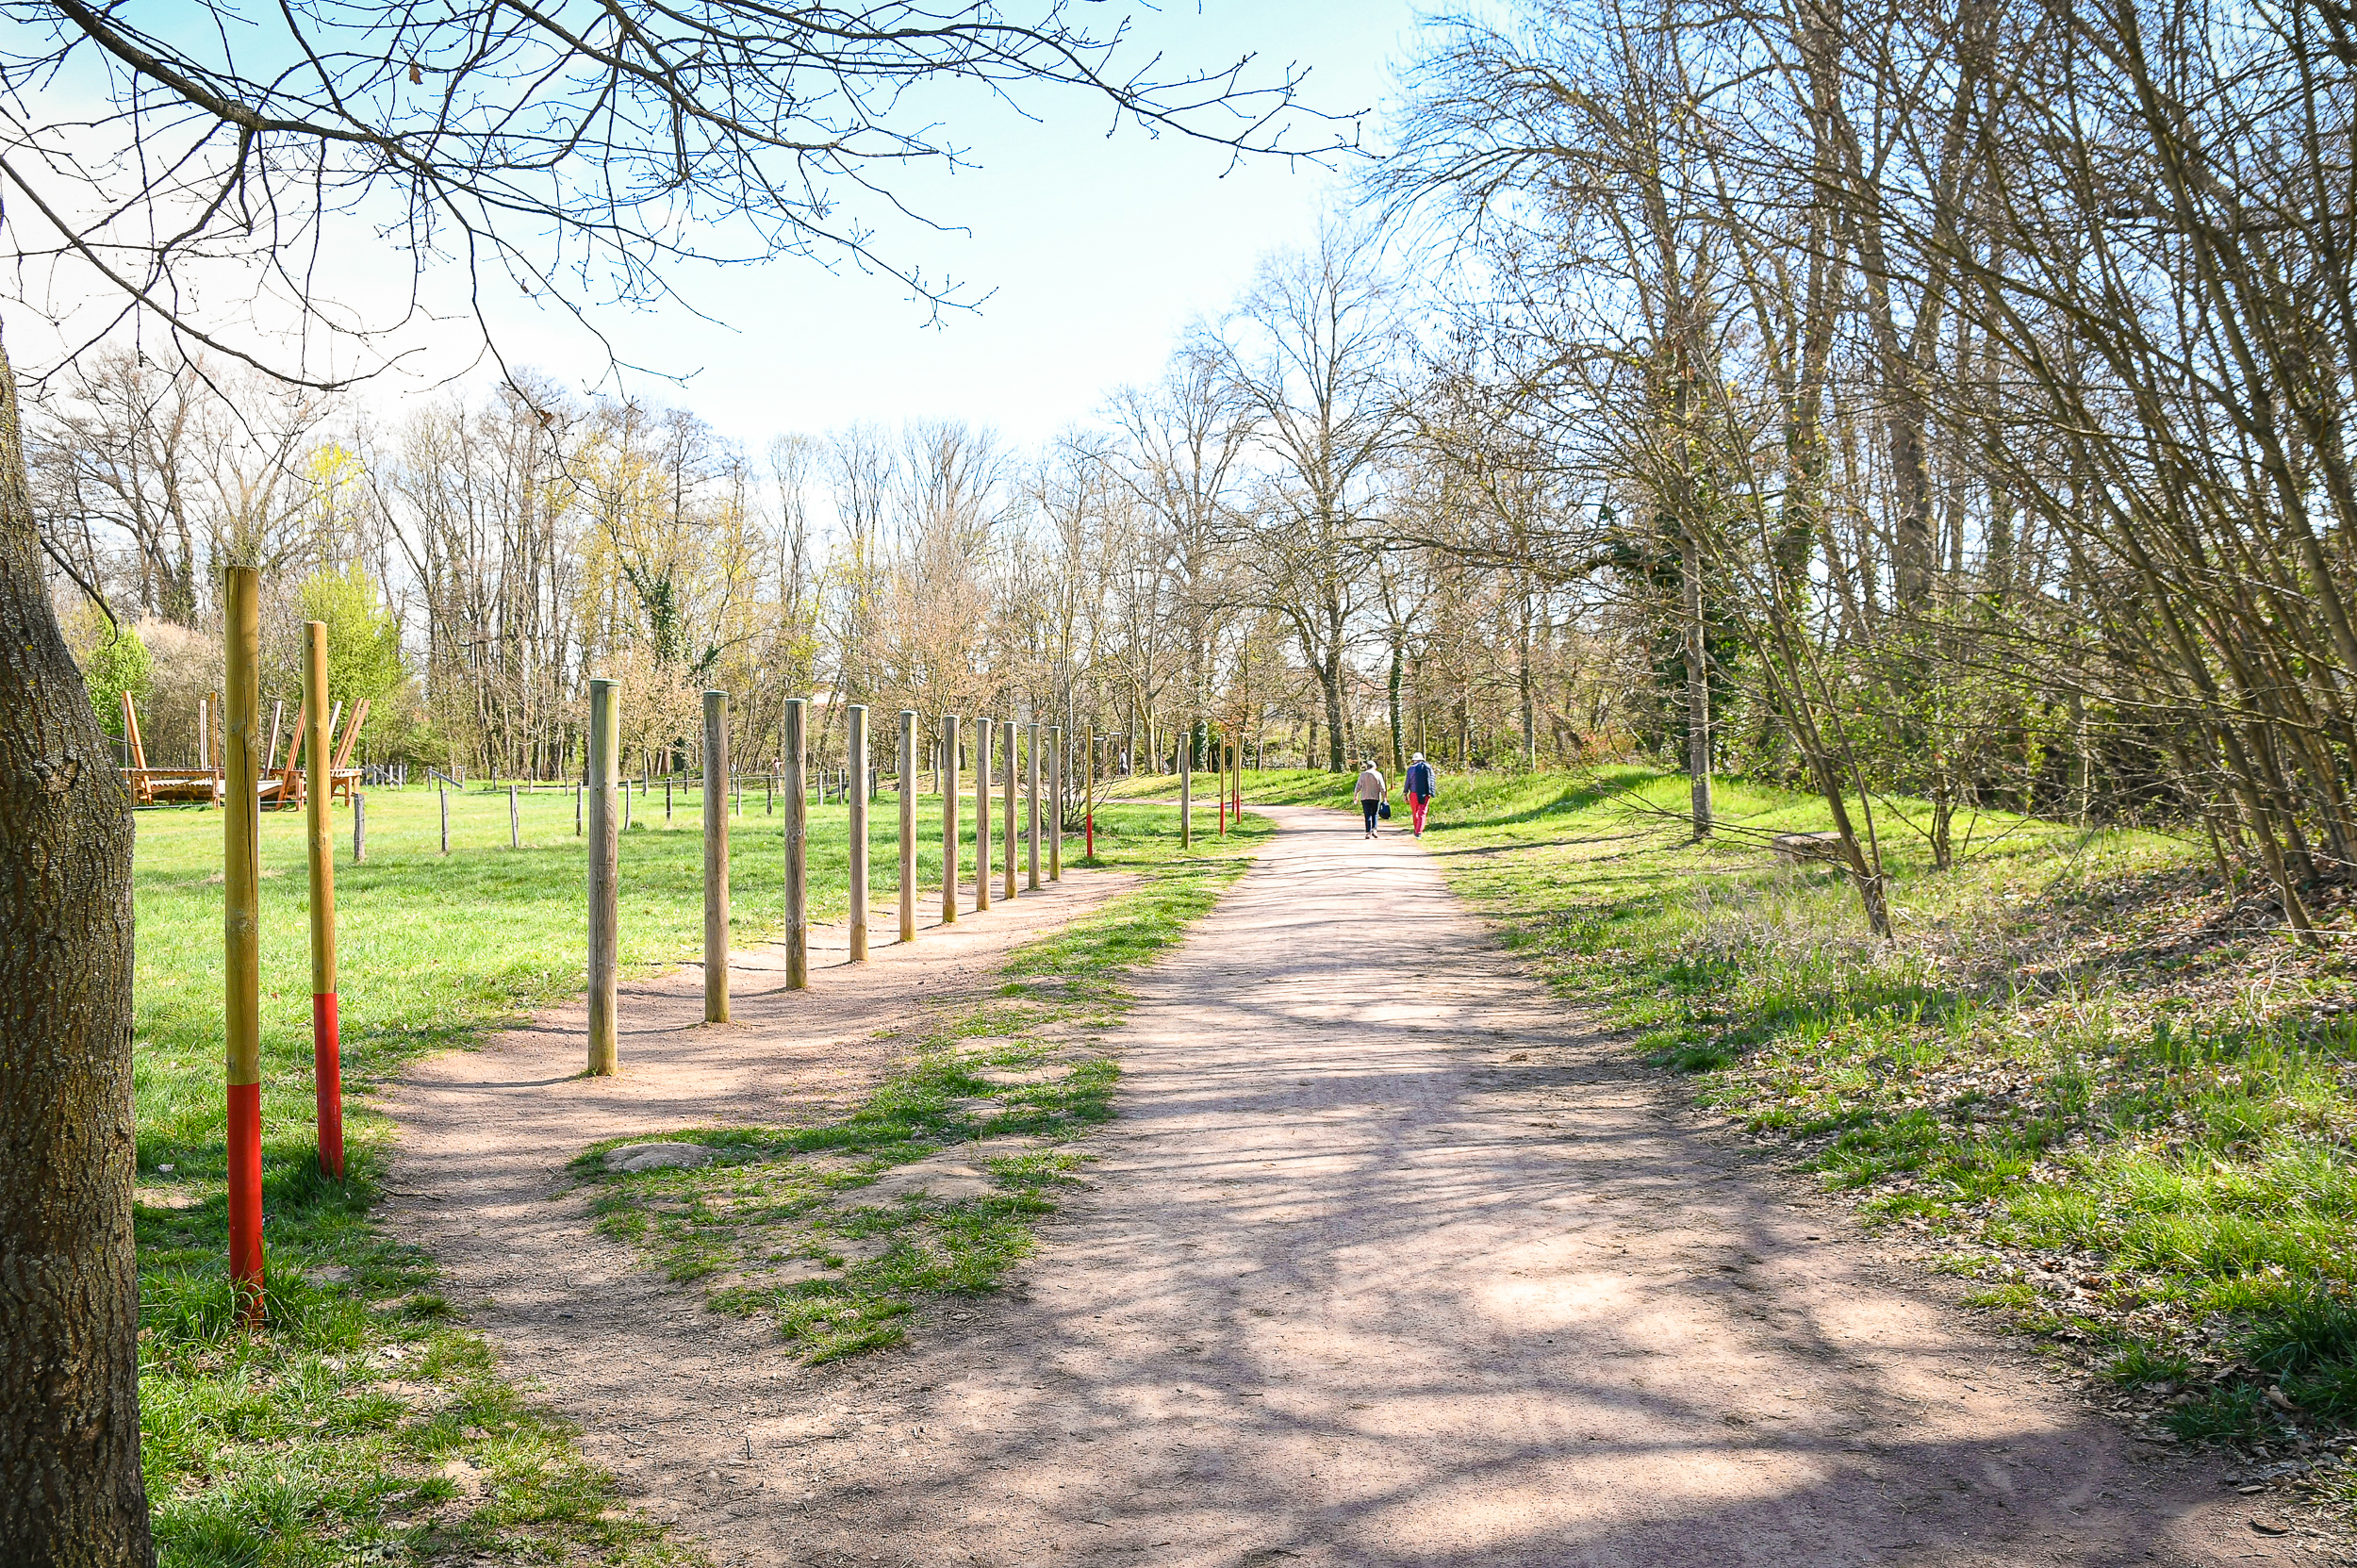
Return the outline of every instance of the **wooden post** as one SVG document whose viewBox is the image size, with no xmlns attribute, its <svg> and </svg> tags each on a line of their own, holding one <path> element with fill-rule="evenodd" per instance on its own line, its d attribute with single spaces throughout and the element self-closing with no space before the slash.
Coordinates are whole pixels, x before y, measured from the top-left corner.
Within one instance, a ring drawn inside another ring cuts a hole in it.
<svg viewBox="0 0 2357 1568">
<path fill-rule="evenodd" d="M 587 1073 L 592 1076 L 613 1075 L 618 1069 L 617 1009 L 619 823 L 615 807 L 617 792 L 622 792 L 627 813 L 627 790 L 619 773 L 618 709 L 617 685 L 612 679 L 594 679 L 589 682 L 590 704 L 588 745 L 588 827 Z"/>
<path fill-rule="evenodd" d="M 1183 850 L 1192 847 L 1192 755 L 1193 728 L 1190 724 L 1178 748 L 1178 769 L 1179 784 L 1179 843 Z"/>
<path fill-rule="evenodd" d="M 915 734 L 916 713 L 913 710 L 901 710 L 898 715 L 898 937 L 901 942 L 914 942 L 916 934 L 915 772 L 916 737 Z"/>
<path fill-rule="evenodd" d="M 673 781 L 670 775 L 667 773 L 666 784 L 665 819 L 667 828 L 671 824 L 673 817 Z"/>
<path fill-rule="evenodd" d="M 1217 765 L 1217 778 L 1216 792 L 1218 799 L 1217 824 L 1217 836 L 1224 840 L 1226 835 L 1228 797 L 1227 757 L 1224 739 L 1215 742 L 1214 758 Z"/>
<path fill-rule="evenodd" d="M 449 837 L 449 796 L 447 784 L 437 785 L 439 801 L 440 840 L 440 852 L 446 856 L 450 851 Z"/>
<path fill-rule="evenodd" d="M 510 811 L 511 839 L 511 849 L 519 849 L 520 845 L 519 809 L 518 800 L 517 786 L 512 782 L 508 788 Z"/>
<path fill-rule="evenodd" d="M 849 817 L 849 959 L 854 962 L 865 962 L 868 956 L 868 900 L 869 894 L 868 793 L 865 787 L 868 708 L 863 704 L 850 704 L 847 710 L 847 751 L 856 783 L 846 794 Z"/>
<path fill-rule="evenodd" d="M 959 718 L 945 715 L 941 740 L 936 755 L 935 773 L 943 806 L 943 883 L 942 924 L 955 923 L 958 918 L 957 893 L 960 859 L 958 804 Z"/>
<path fill-rule="evenodd" d="M 311 734 L 305 747 L 310 766 L 305 808 L 318 1153 L 321 1172 L 339 1180 L 344 1173 L 340 1088 L 339 1028 L 330 809 L 329 763 L 324 730 L 328 685 L 327 628 L 323 622 L 306 622 L 302 662 L 306 715 L 311 716 Z"/>
<path fill-rule="evenodd" d="M 366 849 L 365 844 L 365 795 L 355 789 L 352 794 L 354 844 L 353 858 L 355 864 L 365 861 Z"/>
<path fill-rule="evenodd" d="M 1048 877 L 1051 882 L 1061 881 L 1061 839 L 1066 797 L 1064 727 L 1052 725 L 1048 731 L 1049 760 L 1048 840 Z"/>
<path fill-rule="evenodd" d="M 805 779 L 807 699 L 788 699 L 783 705 L 784 755 L 783 767 L 784 876 L 786 929 L 787 990 L 808 987 L 808 920 L 806 878 L 807 787 Z"/>
<path fill-rule="evenodd" d="M 977 815 L 976 842 L 976 909 L 978 913 L 987 911 L 991 902 L 991 754 L 996 739 L 997 726 L 994 720 L 986 717 L 978 719 L 975 730 L 976 805 Z"/>
<path fill-rule="evenodd" d="M 1027 801 L 1026 890 L 1036 891 L 1041 887 L 1040 863 L 1040 839 L 1042 825 L 1040 793 L 1041 772 L 1039 751 L 1042 726 L 1032 720 L 1026 728 L 1026 797 Z"/>
<path fill-rule="evenodd" d="M 1008 902 L 1017 898 L 1016 841 L 1017 837 L 1017 789 L 1019 779 L 1017 750 L 1018 726 L 1012 718 L 1002 724 L 1001 760 L 1004 767 L 1003 799 L 1003 826 L 1001 857 L 1003 864 L 1003 896 Z"/>
<path fill-rule="evenodd" d="M 575 827 L 576 836 L 583 836 L 584 823 L 585 787 L 577 784 L 575 792 L 576 796 L 576 822 Z"/>
<path fill-rule="evenodd" d="M 1099 736 L 1092 731 L 1087 739 L 1087 758 L 1084 782 L 1084 860 L 1091 864 L 1095 862 L 1093 823 L 1094 793 Z"/>
<path fill-rule="evenodd" d="M 731 913 L 729 832 L 727 806 L 729 778 L 727 694 L 721 690 L 703 692 L 703 784 L 704 1015 L 706 1023 L 725 1023 L 730 1019 L 729 964 Z"/>
<path fill-rule="evenodd" d="M 209 777 L 212 767 L 208 721 L 211 698 L 207 696 L 199 696 L 197 711 L 197 767 Z"/>
<path fill-rule="evenodd" d="M 241 1323 L 261 1321 L 264 1287 L 259 1082 L 258 781 L 252 741 L 259 698 L 259 588 L 257 569 L 233 566 L 226 574 L 226 670 L 235 731 L 228 748 L 229 790 L 224 797 L 224 951 L 229 1263 Z"/>
</svg>

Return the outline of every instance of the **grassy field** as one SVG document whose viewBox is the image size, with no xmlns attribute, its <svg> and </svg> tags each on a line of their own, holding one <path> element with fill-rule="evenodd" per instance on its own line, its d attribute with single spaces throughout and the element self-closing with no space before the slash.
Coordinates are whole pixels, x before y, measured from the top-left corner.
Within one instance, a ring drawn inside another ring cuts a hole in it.
<svg viewBox="0 0 2357 1568">
<path fill-rule="evenodd" d="M 371 1222 L 389 1129 L 365 1107 L 368 1093 L 420 1050 L 470 1044 L 523 1011 L 579 994 L 585 934 L 584 854 L 570 790 L 521 797 L 523 848 L 510 849 L 506 793 L 452 793 L 452 853 L 438 852 L 438 803 L 433 792 L 370 792 L 368 861 L 351 864 L 349 811 L 337 811 L 340 987 L 351 1175 L 339 1185 L 317 1175 L 310 1064 L 306 888 L 300 817 L 267 813 L 262 833 L 265 1199 L 271 1327 L 254 1335 L 229 1329 L 221 1032 L 222 814 L 199 809 L 141 812 L 136 857 L 139 1163 L 137 1223 L 142 1277 L 142 1399 L 148 1486 L 166 1562 L 176 1567 L 488 1559 L 649 1563 L 681 1560 L 653 1529 L 619 1509 L 608 1479 L 581 1463 L 568 1432 L 495 1377 L 484 1344 L 451 1320 L 427 1261 Z M 684 792 L 667 827 L 660 787 L 636 801 L 622 850 L 621 944 L 625 967 L 643 972 L 694 952 L 701 940 L 700 810 Z M 750 791 L 731 835 L 735 940 L 757 941 L 782 922 L 780 822 Z M 815 917 L 839 917 L 848 885 L 844 807 L 814 807 L 809 852 Z M 873 816 L 874 865 L 891 866 L 898 807 L 887 798 Z M 919 874 L 938 882 L 937 825 Z"/>
<path fill-rule="evenodd" d="M 602 1145 L 581 1155 L 576 1169 L 599 1187 L 600 1228 L 635 1244 L 675 1281 L 699 1280 L 716 1311 L 769 1315 L 812 1362 L 900 1343 L 917 1304 L 986 1293 L 1031 1248 L 1033 1230 L 1080 1164 L 1067 1143 L 1110 1117 L 1118 1067 L 1098 1041 L 1129 1007 L 1129 977 L 1176 941 L 1241 873 L 1271 827 L 1250 819 L 1228 836 L 1198 835 L 1193 852 L 1179 850 L 1174 811 L 1126 803 L 1098 809 L 1096 864 L 1138 874 L 1142 883 L 1058 933 L 1015 950 L 996 997 L 931 1009 L 911 1062 L 844 1120 L 816 1128 L 696 1130 L 665 1136 L 708 1144 L 718 1157 L 707 1167 L 615 1174 L 602 1169 Z M 939 1202 L 915 1194 L 864 1205 L 862 1193 L 896 1169 L 964 1147 L 979 1149 L 992 1190 Z"/>
<path fill-rule="evenodd" d="M 1854 1200 L 1869 1222 L 1921 1236 L 1938 1265 L 1974 1278 L 1974 1297 L 2090 1369 L 2097 1397 L 2158 1441 L 2226 1443 L 2247 1480 L 2357 1502 L 2357 1476 L 2345 1460 L 2357 1419 L 2357 1180 L 2349 1156 L 2357 1123 L 2357 993 L 2336 946 L 2302 954 L 2277 934 L 2261 900 L 2219 888 L 2199 846 L 2153 834 L 2090 831 L 1996 815 L 1977 819 L 1963 864 L 1937 873 L 1898 801 L 1881 806 L 1899 940 L 1873 940 L 1842 877 L 1775 867 L 1766 835 L 1830 826 L 1816 799 L 1722 780 L 1719 836 L 1698 846 L 1685 827 L 1686 780 L 1637 768 L 1442 781 L 1426 843 L 1454 887 L 1486 910 L 1562 991 L 1627 1032 L 1633 1051 L 1693 1076 L 1693 1090 Z M 1348 783 L 1320 772 L 1246 776 L 1249 800 L 1342 805 Z M 2335 928 L 2351 929 L 2350 911 L 2327 901 Z M 1168 793 L 1166 781 L 1136 781 L 1134 792 Z"/>
</svg>

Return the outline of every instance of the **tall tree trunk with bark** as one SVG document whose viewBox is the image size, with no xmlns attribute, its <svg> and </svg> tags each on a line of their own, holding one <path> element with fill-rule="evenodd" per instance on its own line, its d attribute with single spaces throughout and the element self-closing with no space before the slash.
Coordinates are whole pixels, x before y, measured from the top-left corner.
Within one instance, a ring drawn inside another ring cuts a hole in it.
<svg viewBox="0 0 2357 1568">
<path fill-rule="evenodd" d="M 128 799 L 52 610 L 26 476 L 13 373 L 0 350 L 0 1561 L 35 1568 L 142 1568 L 155 1561 L 140 1461 L 137 1284 L 131 1220 L 133 1163 L 131 825 Z"/>
<path fill-rule="evenodd" d="M 1691 828 L 1695 838 L 1709 837 L 1713 830 L 1711 713 L 1700 554 L 1689 529 L 1681 539 L 1679 549 L 1683 592 L 1684 651 Z"/>
<path fill-rule="evenodd" d="M 1404 644 L 1395 637 L 1391 646 L 1387 690 L 1392 766 L 1395 775 L 1403 773 L 1406 766 L 1401 700 L 1404 669 Z"/>
<path fill-rule="evenodd" d="M 1328 772 L 1339 773 L 1345 770 L 1345 747 L 1347 740 L 1344 724 L 1343 694 L 1341 643 L 1338 635 L 1330 645 L 1326 658 L 1320 664 L 1319 672 L 1324 693 L 1328 737 Z"/>
</svg>

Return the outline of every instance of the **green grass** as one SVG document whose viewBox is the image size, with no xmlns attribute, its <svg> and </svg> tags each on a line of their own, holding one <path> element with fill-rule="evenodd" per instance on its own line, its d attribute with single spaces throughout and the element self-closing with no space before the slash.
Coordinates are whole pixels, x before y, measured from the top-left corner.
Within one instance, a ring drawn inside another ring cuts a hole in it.
<svg viewBox="0 0 2357 1568">
<path fill-rule="evenodd" d="M 1821 801 L 1734 780 L 1719 782 L 1720 834 L 1698 845 L 1685 828 L 1686 780 L 1624 767 L 1588 773 L 1443 779 L 1426 843 L 1446 873 L 1564 993 L 1592 1007 L 1654 1064 L 1693 1075 L 1692 1090 L 1852 1197 L 1869 1222 L 1925 1239 L 1953 1269 L 1976 1278 L 1973 1300 L 2117 1375 L 2185 1439 L 2229 1439 L 2268 1453 L 2342 1435 L 2357 1418 L 2357 1183 L 2349 1154 L 2357 1127 L 2357 1021 L 2315 1007 L 2349 988 L 2339 957 L 2298 953 L 2217 887 L 2198 847 L 2154 834 L 2084 831 L 1993 814 L 1973 824 L 1973 851 L 1957 868 L 1937 872 L 1891 801 L 1880 818 L 1900 939 L 1872 939 L 1846 880 L 1833 871 L 1779 869 L 1765 848 L 1770 834 L 1830 827 Z M 1253 798 L 1305 799 L 1325 775 L 1246 778 Z"/>
<path fill-rule="evenodd" d="M 173 1568 L 507 1558 L 630 1563 L 686 1560 L 647 1522 L 621 1510 L 610 1479 L 585 1463 L 563 1423 L 519 1399 L 434 1292 L 431 1263 L 372 1221 L 390 1131 L 366 1099 L 420 1050 L 467 1046 L 530 1009 L 576 995 L 583 981 L 585 863 L 569 790 L 521 797 L 523 849 L 509 849 L 506 793 L 453 792 L 451 855 L 438 852 L 438 802 L 431 791 L 370 791 L 368 861 L 351 864 L 349 810 L 336 811 L 339 983 L 350 1158 L 347 1181 L 325 1181 L 315 1167 L 305 870 L 300 816 L 266 813 L 261 832 L 264 1195 L 270 1323 L 255 1333 L 229 1327 L 222 1039 L 222 814 L 199 808 L 140 812 L 135 865 L 139 1243 L 143 1312 L 141 1391 L 147 1482 L 164 1560 Z M 696 805 L 684 791 L 666 828 L 660 788 L 636 801 L 622 852 L 622 962 L 643 973 L 693 951 L 700 941 L 701 840 Z M 734 927 L 740 944 L 759 940 L 781 922 L 780 821 L 750 790 L 731 836 Z M 845 808 L 814 808 L 809 851 L 815 916 L 839 916 L 847 894 Z M 898 809 L 888 797 L 873 814 L 875 865 L 890 864 Z M 919 868 L 938 878 L 937 832 Z"/>
<path fill-rule="evenodd" d="M 601 1145 L 579 1157 L 576 1171 L 601 1188 L 593 1204 L 602 1230 L 636 1245 L 650 1264 L 678 1282 L 699 1281 L 713 1311 L 772 1316 L 786 1340 L 816 1362 L 901 1343 L 921 1303 L 987 1294 L 1031 1247 L 1033 1230 L 1084 1160 L 1070 1142 L 1109 1118 L 1119 1067 L 1099 1042 L 1130 1004 L 1128 977 L 1173 945 L 1239 874 L 1270 828 L 1250 820 L 1226 838 L 1199 834 L 1192 852 L 1178 849 L 1174 811 L 1134 804 L 1099 806 L 1096 864 L 1138 874 L 1141 883 L 1060 932 L 1014 951 L 995 996 L 931 1009 L 910 1062 L 843 1119 L 813 1128 L 685 1130 L 662 1138 L 706 1144 L 718 1157 L 706 1167 L 609 1174 Z M 858 1192 L 893 1169 L 984 1137 L 1031 1140 L 1021 1151 L 986 1159 L 993 1190 L 952 1202 L 915 1197 L 862 1206 Z M 995 1083 L 981 1074 L 1050 1065 L 1069 1068 L 1068 1075 L 1035 1084 Z"/>
</svg>

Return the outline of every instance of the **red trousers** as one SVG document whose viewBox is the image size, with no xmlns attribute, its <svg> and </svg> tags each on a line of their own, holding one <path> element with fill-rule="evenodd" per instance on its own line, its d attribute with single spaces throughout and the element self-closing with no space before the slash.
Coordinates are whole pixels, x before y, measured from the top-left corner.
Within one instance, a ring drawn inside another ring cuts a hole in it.
<svg viewBox="0 0 2357 1568">
<path fill-rule="evenodd" d="M 1408 798 L 1410 806 L 1413 831 L 1419 834 L 1424 830 L 1426 812 L 1430 798 L 1411 794 Z"/>
</svg>

